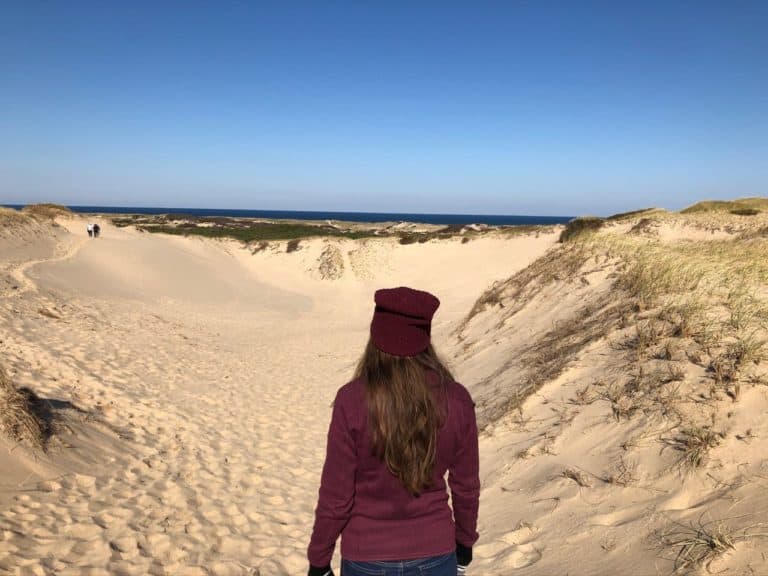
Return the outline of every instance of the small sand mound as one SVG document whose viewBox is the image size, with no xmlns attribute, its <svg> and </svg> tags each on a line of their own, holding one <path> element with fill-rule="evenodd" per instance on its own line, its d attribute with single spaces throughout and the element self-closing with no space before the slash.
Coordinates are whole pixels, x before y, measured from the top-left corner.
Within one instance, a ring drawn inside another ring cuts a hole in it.
<svg viewBox="0 0 768 576">
<path fill-rule="evenodd" d="M 31 216 L 45 218 L 53 219 L 57 217 L 64 216 L 68 217 L 73 215 L 72 211 L 68 208 L 61 205 L 49 203 L 44 203 L 40 204 L 34 204 L 26 206 L 22 209 L 22 212 Z"/>
<path fill-rule="evenodd" d="M 344 262 L 342 254 L 340 250 L 337 246 L 328 243 L 318 258 L 318 270 L 322 279 L 327 280 L 335 280 L 341 278 L 344 272 Z"/>
<path fill-rule="evenodd" d="M 28 441 L 35 448 L 44 449 L 51 434 L 52 415 L 49 407 L 32 391 L 26 388 L 16 388 L 10 380 L 4 368 L 0 365 L 0 426 L 6 435 L 15 441 Z"/>
</svg>

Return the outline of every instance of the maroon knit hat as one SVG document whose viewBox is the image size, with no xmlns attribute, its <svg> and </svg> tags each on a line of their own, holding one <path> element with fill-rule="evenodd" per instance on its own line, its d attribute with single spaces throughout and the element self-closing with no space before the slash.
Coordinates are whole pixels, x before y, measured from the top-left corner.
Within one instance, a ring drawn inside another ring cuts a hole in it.
<svg viewBox="0 0 768 576">
<path fill-rule="evenodd" d="M 376 306 L 371 325 L 371 339 L 375 347 L 383 352 L 397 356 L 414 356 L 427 349 L 430 342 L 431 320 L 440 303 L 437 297 L 427 292 L 416 290 L 406 287 L 376 290 L 375 297 Z"/>
</svg>

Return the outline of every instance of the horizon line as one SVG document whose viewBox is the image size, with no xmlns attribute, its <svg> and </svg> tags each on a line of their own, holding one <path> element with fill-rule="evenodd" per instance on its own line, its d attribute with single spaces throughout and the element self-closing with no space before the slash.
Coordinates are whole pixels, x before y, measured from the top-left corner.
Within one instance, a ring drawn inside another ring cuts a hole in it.
<svg viewBox="0 0 768 576">
<path fill-rule="evenodd" d="M 194 207 L 188 206 L 184 207 L 140 205 L 133 206 L 117 205 L 63 204 L 59 204 L 70 209 L 99 208 L 120 209 L 141 209 L 164 210 L 177 213 L 184 210 L 236 211 L 269 212 L 298 213 L 312 213 L 321 214 L 325 213 L 356 214 L 394 215 L 443 216 L 470 216 L 487 217 L 560 218 L 574 218 L 577 216 L 569 215 L 534 214 L 502 214 L 450 212 L 396 212 L 361 210 L 340 210 L 336 209 L 320 210 L 314 209 L 310 210 L 263 208 L 222 208 Z M 45 202 L 35 202 L 26 204 L 0 204 L 0 205 L 16 209 L 35 204 L 41 204 Z"/>
</svg>

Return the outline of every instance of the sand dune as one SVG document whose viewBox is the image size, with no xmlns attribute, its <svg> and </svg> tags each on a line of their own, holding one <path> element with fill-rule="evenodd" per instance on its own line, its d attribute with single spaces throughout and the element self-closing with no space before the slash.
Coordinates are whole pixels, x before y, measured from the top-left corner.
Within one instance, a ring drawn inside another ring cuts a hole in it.
<svg viewBox="0 0 768 576">
<path fill-rule="evenodd" d="M 333 394 L 347 380 L 365 342 L 374 288 L 405 283 L 433 290 L 444 299 L 436 331 L 437 344 L 451 354 L 450 334 L 475 297 L 497 279 L 524 267 L 553 244 L 555 234 L 507 239 L 490 236 L 463 245 L 458 241 L 402 246 L 387 238 L 362 242 L 310 240 L 288 255 L 283 242 L 256 254 L 233 242 L 150 235 L 102 223 L 102 239 L 85 239 L 83 219 L 60 219 L 62 228 L 41 227 L 6 250 L 17 257 L 4 259 L 2 359 L 14 382 L 55 403 L 65 422 L 44 456 L 6 441 L 0 490 L 0 569 L 13 573 L 220 574 L 295 574 L 303 571 Z M 334 278 L 328 278 L 328 256 L 335 256 Z M 40 242 L 50 246 L 45 252 L 31 253 Z"/>
<path fill-rule="evenodd" d="M 46 454 L 6 437 L 0 440 L 0 574 L 303 574 L 333 394 L 349 377 L 366 339 L 374 289 L 404 284 L 431 290 L 443 300 L 433 331 L 437 346 L 473 394 L 484 430 L 481 437 L 482 487 L 480 533 L 472 574 L 672 574 L 710 570 L 732 574 L 768 574 L 767 379 L 764 362 L 768 306 L 765 218 L 655 213 L 610 222 L 597 232 L 557 245 L 558 230 L 514 236 L 491 231 L 465 243 L 458 237 L 402 246 L 394 238 L 302 240 L 293 252 L 281 241 L 257 249 L 231 241 L 148 234 L 102 221 L 103 238 L 88 240 L 81 217 L 29 221 L 0 230 L 2 331 L 0 358 L 16 386 L 27 386 L 53 406 L 60 422 Z"/>
</svg>

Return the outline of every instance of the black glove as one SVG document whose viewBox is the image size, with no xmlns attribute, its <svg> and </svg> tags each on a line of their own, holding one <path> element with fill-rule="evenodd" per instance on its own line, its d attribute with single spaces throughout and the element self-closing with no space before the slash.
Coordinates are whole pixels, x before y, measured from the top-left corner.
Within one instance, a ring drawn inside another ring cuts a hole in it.
<svg viewBox="0 0 768 576">
<path fill-rule="evenodd" d="M 471 563 L 472 559 L 472 547 L 468 547 L 463 545 L 457 541 L 456 544 L 456 548 L 457 564 L 459 569 L 459 573 L 463 575 L 463 570 Z"/>
<path fill-rule="evenodd" d="M 308 572 L 308 576 L 335 576 L 330 565 L 323 567 L 319 567 L 310 565 Z"/>
</svg>

